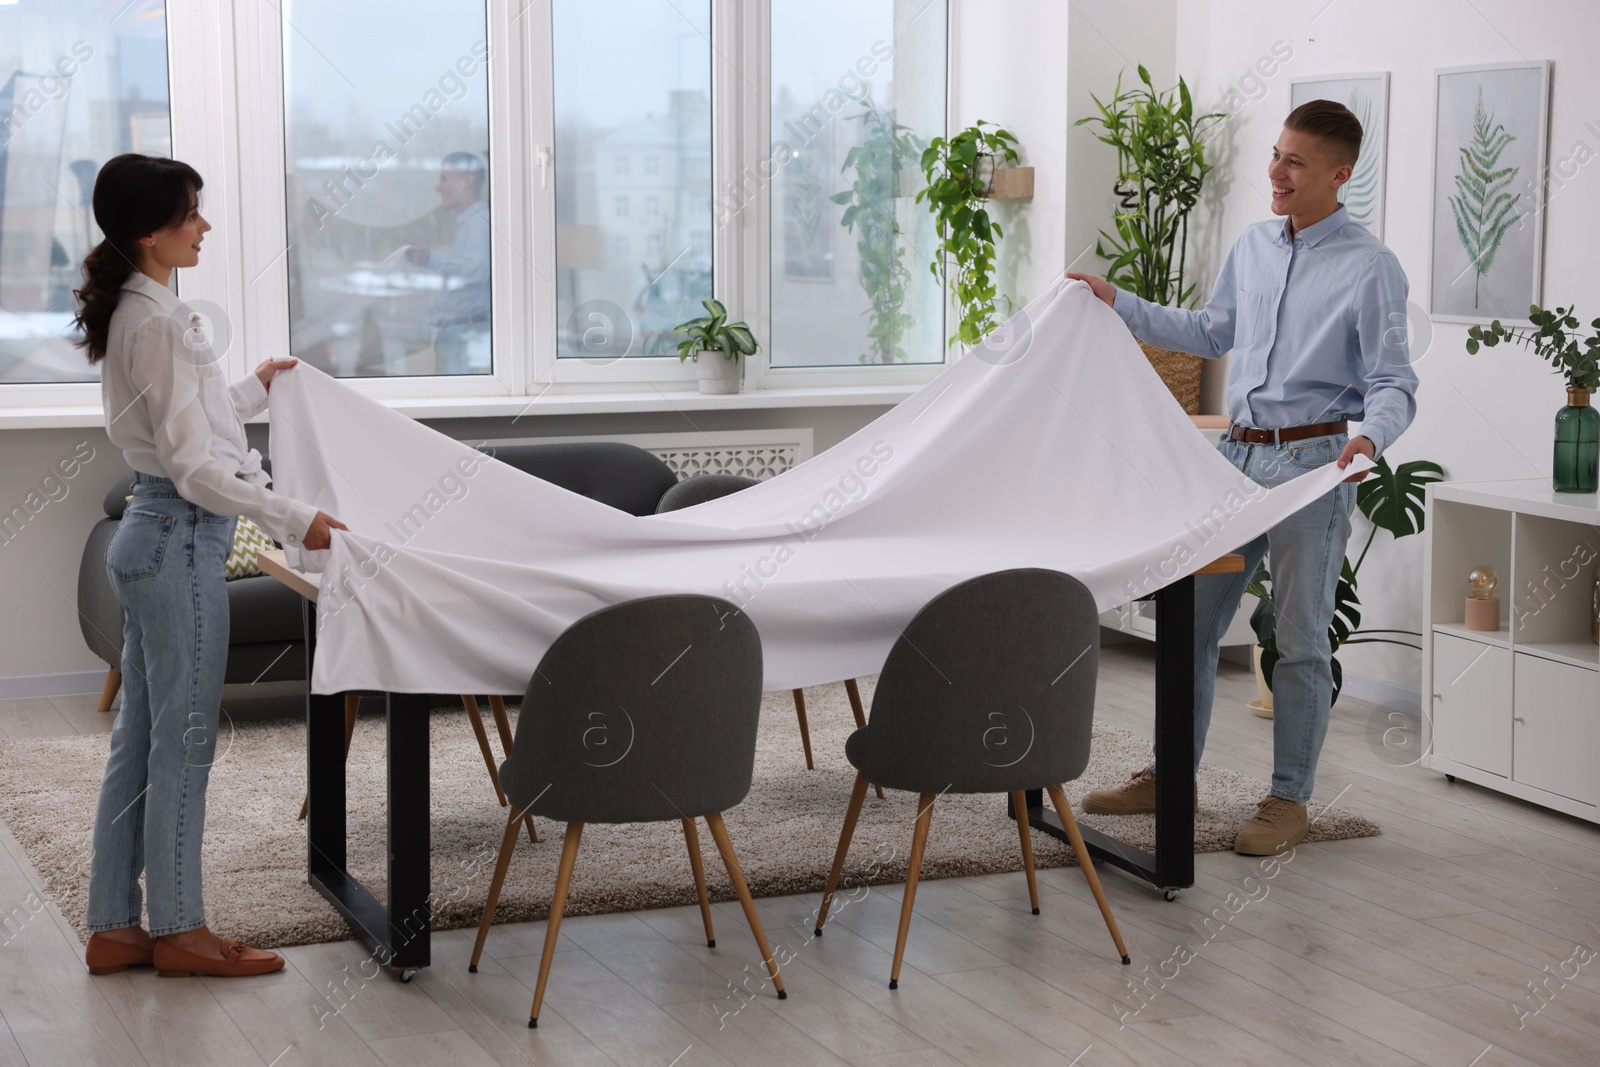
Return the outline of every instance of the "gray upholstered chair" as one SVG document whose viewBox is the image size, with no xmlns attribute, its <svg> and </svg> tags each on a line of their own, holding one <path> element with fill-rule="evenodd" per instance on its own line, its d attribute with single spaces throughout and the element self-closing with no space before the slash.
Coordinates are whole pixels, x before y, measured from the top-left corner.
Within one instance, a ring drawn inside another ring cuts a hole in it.
<svg viewBox="0 0 1600 1067">
<path fill-rule="evenodd" d="M 1079 777 L 1089 760 L 1099 646 L 1099 616 L 1091 594 L 1077 578 L 1045 569 L 1015 569 L 973 578 L 942 593 L 919 611 L 893 646 L 879 678 L 868 725 L 848 738 L 845 753 L 858 772 L 814 932 L 820 936 L 836 889 L 869 781 L 920 794 L 890 982 L 896 989 L 935 799 L 946 793 L 1004 793 L 1012 796 L 1033 912 L 1039 914 L 1025 792 L 1036 788 L 1048 791 L 1124 965 L 1130 962 L 1127 951 L 1060 783 Z"/>
<path fill-rule="evenodd" d="M 787 996 L 721 815 L 744 799 L 752 781 L 762 682 L 760 637 L 750 619 L 727 601 L 695 594 L 646 597 L 595 611 L 564 630 L 541 659 L 525 692 L 517 725 L 515 748 L 502 765 L 499 780 L 512 803 L 468 970 L 476 971 L 518 836 L 518 818 L 529 813 L 567 823 L 529 1024 L 536 1028 L 584 824 L 678 821 L 682 823 L 709 947 L 716 944 L 694 819 L 705 818 L 780 1000 Z"/>
<path fill-rule="evenodd" d="M 661 498 L 656 509 L 658 514 L 689 507 L 725 496 L 758 484 L 758 480 L 738 475 L 700 474 L 684 479 L 668 490 Z M 814 764 L 803 690 L 796 687 L 792 692 L 807 769 L 814 769 Z M 858 728 L 866 724 L 865 714 L 855 678 L 844 682 Z M 884 796 L 880 786 L 876 792 L 880 799 Z"/>
</svg>

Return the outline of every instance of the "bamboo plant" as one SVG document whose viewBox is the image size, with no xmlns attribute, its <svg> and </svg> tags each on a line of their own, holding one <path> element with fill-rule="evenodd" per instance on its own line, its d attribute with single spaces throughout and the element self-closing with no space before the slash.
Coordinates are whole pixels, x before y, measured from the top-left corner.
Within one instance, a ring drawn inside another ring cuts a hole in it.
<svg viewBox="0 0 1600 1067">
<path fill-rule="evenodd" d="M 1197 114 L 1189 89 L 1181 76 L 1175 89 L 1158 93 L 1145 66 L 1136 68 L 1142 85 L 1124 91 L 1120 72 L 1110 101 L 1091 96 L 1100 113 L 1079 120 L 1073 125 L 1098 124 L 1097 139 L 1117 150 L 1117 177 L 1113 186 L 1120 207 L 1114 215 L 1114 232 L 1100 231 L 1095 254 L 1111 261 L 1105 277 L 1113 284 L 1155 303 L 1172 306 L 1188 305 L 1195 287 L 1186 283 L 1186 247 L 1189 215 L 1198 203 L 1202 184 L 1212 167 L 1206 162 L 1204 138 L 1224 112 Z"/>
</svg>

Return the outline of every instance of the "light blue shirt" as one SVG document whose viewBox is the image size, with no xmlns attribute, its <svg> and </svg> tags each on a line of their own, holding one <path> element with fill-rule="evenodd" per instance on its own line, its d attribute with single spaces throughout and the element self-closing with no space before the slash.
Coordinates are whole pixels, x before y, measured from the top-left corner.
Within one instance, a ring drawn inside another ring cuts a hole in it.
<svg viewBox="0 0 1600 1067">
<path fill-rule="evenodd" d="M 1394 254 L 1340 206 L 1329 216 L 1287 238 L 1287 220 L 1265 220 L 1251 225 L 1233 245 L 1220 271 L 1210 301 L 1200 310 L 1163 307 L 1119 289 L 1112 305 L 1138 339 L 1157 346 L 1215 359 L 1232 350 L 1225 395 L 1228 416 L 1235 424 L 1268 430 L 1346 419 L 1361 420 L 1360 434 L 1369 438 L 1380 456 L 1414 419 L 1417 378 L 1409 362 L 1406 314 L 1408 282 Z"/>
</svg>

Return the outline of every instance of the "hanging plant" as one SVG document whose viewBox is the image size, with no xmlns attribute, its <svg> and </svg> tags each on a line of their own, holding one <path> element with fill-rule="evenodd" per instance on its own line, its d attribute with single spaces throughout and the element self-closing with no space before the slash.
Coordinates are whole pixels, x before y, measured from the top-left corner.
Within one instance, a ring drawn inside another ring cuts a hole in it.
<svg viewBox="0 0 1600 1067">
<path fill-rule="evenodd" d="M 997 324 L 1000 303 L 1010 312 L 1011 300 L 997 293 L 993 280 L 996 240 L 1004 235 L 1000 226 L 989 218 L 985 202 L 991 178 L 981 175 L 986 164 L 1017 163 L 1016 139 L 1010 132 L 981 121 L 949 138 L 935 137 L 921 156 L 921 166 L 928 185 L 916 194 L 917 203 L 927 202 L 934 216 L 938 242 L 930 269 L 936 278 L 949 284 L 960 319 L 948 343 L 970 347 L 978 344 Z"/>
<path fill-rule="evenodd" d="M 860 362 L 884 364 L 909 361 L 901 341 L 915 320 L 903 310 L 910 273 L 905 263 L 903 233 L 895 218 L 893 201 L 901 174 L 909 170 L 921 149 L 910 128 L 895 122 L 892 112 L 886 114 L 875 108 L 869 98 L 858 98 L 864 109 L 856 118 L 863 122 L 864 142 L 849 149 L 840 172 L 855 171 L 849 188 L 832 195 L 832 202 L 847 206 L 840 220 L 846 230 L 857 234 L 857 250 L 861 285 L 868 298 L 868 351 L 859 357 Z"/>
</svg>

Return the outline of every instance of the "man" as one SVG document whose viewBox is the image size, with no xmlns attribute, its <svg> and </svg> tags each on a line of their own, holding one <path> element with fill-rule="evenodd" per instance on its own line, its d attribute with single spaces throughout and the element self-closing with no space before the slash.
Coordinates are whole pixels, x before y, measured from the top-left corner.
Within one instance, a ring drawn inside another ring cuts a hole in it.
<svg viewBox="0 0 1600 1067">
<path fill-rule="evenodd" d="M 417 245 L 407 245 L 406 254 L 410 262 L 442 274 L 444 289 L 429 309 L 429 321 L 435 328 L 436 374 L 489 373 L 488 333 L 490 317 L 490 228 L 487 205 L 483 203 L 486 181 L 485 165 L 476 155 L 466 152 L 452 152 L 443 159 L 436 190 L 444 207 L 456 213 L 452 245 L 446 256 Z"/>
<path fill-rule="evenodd" d="M 1348 180 L 1359 153 L 1363 129 L 1347 107 L 1316 99 L 1289 113 L 1268 167 L 1273 219 L 1252 224 L 1235 243 L 1222 266 L 1210 302 L 1200 311 L 1157 306 L 1092 276 L 1073 273 L 1119 314 L 1136 337 L 1154 345 L 1215 359 L 1232 350 L 1225 397 L 1232 425 L 1217 447 L 1247 477 L 1269 488 L 1332 461 L 1344 469 L 1358 452 L 1376 459 L 1414 418 L 1417 380 L 1408 360 L 1405 311 L 1409 284 L 1395 256 L 1338 203 L 1338 189 Z M 1333 696 L 1329 629 L 1356 496 L 1355 477 L 1241 548 L 1244 572 L 1196 578 L 1194 759 L 1197 769 L 1211 713 L 1220 639 L 1232 620 L 1248 580 L 1270 547 L 1279 658 L 1274 670 L 1274 767 L 1270 792 L 1237 836 L 1234 850 L 1247 855 L 1279 854 L 1305 839 L 1309 828 L 1306 811 Z M 1082 804 L 1085 812 L 1115 814 L 1154 811 L 1155 761 L 1120 787 L 1091 792 Z M 1360 436 L 1348 438 L 1347 419 L 1361 420 Z"/>
</svg>

